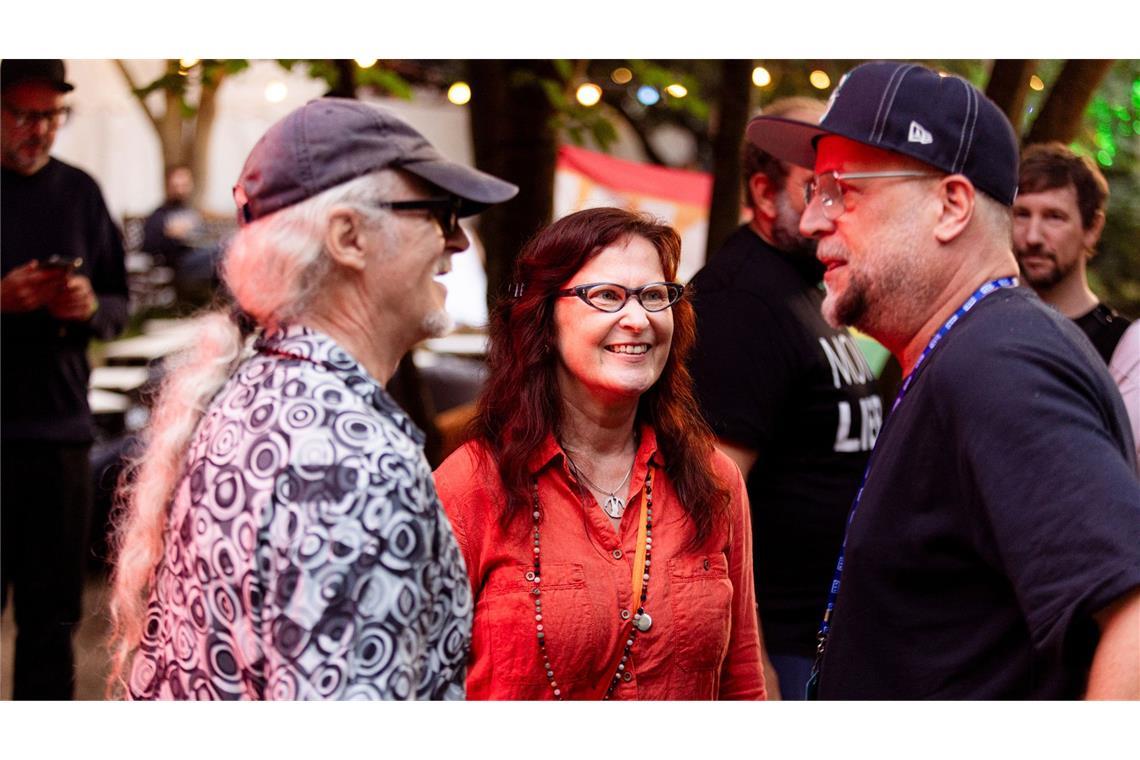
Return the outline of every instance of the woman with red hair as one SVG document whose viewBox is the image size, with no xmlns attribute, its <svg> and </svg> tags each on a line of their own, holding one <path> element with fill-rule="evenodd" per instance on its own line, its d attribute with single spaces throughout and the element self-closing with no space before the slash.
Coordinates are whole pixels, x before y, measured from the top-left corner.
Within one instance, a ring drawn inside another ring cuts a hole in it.
<svg viewBox="0 0 1140 760">
<path fill-rule="evenodd" d="M 697 411 L 685 362 L 694 341 L 694 314 L 681 285 L 674 282 L 681 244 L 676 231 L 645 216 L 614 208 L 597 208 L 571 214 L 541 231 L 523 250 L 516 265 L 514 290 L 492 313 L 487 383 L 469 441 L 436 470 L 437 488 L 465 558 L 476 603 L 467 688 L 471 699 L 762 699 L 765 695 L 752 574 L 749 512 L 744 484 L 736 465 L 713 448 L 711 433 Z"/>
</svg>

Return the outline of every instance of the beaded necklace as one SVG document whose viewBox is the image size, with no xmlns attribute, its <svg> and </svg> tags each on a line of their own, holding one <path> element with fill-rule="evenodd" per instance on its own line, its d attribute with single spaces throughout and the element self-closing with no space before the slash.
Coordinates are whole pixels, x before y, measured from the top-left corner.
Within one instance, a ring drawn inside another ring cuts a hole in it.
<svg viewBox="0 0 1140 760">
<path fill-rule="evenodd" d="M 639 584 L 635 583 L 634 590 L 638 607 L 637 612 L 625 626 L 628 630 L 619 662 L 602 699 L 609 700 L 619 685 L 638 633 L 647 630 L 651 624 L 651 619 L 645 611 L 647 596 L 652 545 L 652 486 L 653 468 L 651 463 L 647 470 L 645 485 L 644 563 Z M 546 634 L 543 623 L 541 591 L 541 570 L 540 523 L 541 511 L 536 478 L 532 483 L 533 511 L 533 570 L 526 573 L 526 579 L 534 584 L 531 593 L 534 599 L 537 639 L 542 667 L 556 700 L 563 701 L 563 692 L 557 682 L 546 644 Z"/>
</svg>

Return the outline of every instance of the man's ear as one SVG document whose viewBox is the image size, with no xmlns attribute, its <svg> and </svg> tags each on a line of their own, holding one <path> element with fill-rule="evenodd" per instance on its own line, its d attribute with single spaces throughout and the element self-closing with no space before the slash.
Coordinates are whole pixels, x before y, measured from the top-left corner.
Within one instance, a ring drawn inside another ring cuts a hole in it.
<svg viewBox="0 0 1140 760">
<path fill-rule="evenodd" d="M 336 207 L 330 211 L 328 225 L 325 238 L 325 247 L 334 262 L 341 266 L 356 270 L 363 270 L 366 264 L 367 255 L 366 240 L 367 233 L 362 220 L 357 212 L 345 207 Z"/>
<path fill-rule="evenodd" d="M 1083 231 L 1083 243 L 1086 253 L 1087 258 L 1090 259 L 1096 254 L 1096 247 L 1104 228 L 1106 220 L 1105 214 L 1102 209 L 1095 214 L 1091 224 L 1088 228 Z"/>
<path fill-rule="evenodd" d="M 960 174 L 951 174 L 941 180 L 938 189 L 939 208 L 937 221 L 933 231 L 936 239 L 941 243 L 949 243 L 961 235 L 968 225 L 974 213 L 977 200 L 975 188 L 967 178 Z"/>
<path fill-rule="evenodd" d="M 762 172 L 758 172 L 749 177 L 749 187 L 752 196 L 754 209 L 768 219 L 775 219 L 778 213 L 776 203 L 777 189 L 771 182 L 768 176 Z"/>
</svg>

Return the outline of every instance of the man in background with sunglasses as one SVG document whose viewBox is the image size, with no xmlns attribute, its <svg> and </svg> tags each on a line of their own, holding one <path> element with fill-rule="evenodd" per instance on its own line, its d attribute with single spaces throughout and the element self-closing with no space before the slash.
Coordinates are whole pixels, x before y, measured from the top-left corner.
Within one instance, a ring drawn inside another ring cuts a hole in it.
<svg viewBox="0 0 1140 760">
<path fill-rule="evenodd" d="M 98 185 L 86 172 L 49 156 L 58 130 L 69 118 L 65 95 L 71 90 L 62 61 L 4 59 L 0 66 L 0 125 L 0 254 L 3 268 L 0 283 L 0 391 L 2 515 L 0 556 L 4 604 L 12 590 L 17 630 L 13 682 L 14 699 L 69 699 L 74 692 L 72 633 L 80 617 L 84 567 L 87 559 L 92 487 L 88 458 L 94 430 L 87 398 L 89 369 L 86 354 L 90 338 L 110 339 L 124 328 L 129 308 L 121 234 L 109 215 Z"/>
<path fill-rule="evenodd" d="M 822 267 L 815 258 L 815 241 L 799 233 L 804 184 L 812 171 L 781 161 L 746 141 L 742 151 L 744 190 L 753 218 L 737 230 L 692 281 L 699 339 L 690 364 L 701 407 L 719 439 L 719 446 L 738 463 L 746 480 L 754 529 L 753 563 L 769 694 L 785 699 L 802 699 L 815 653 L 815 635 L 850 507 L 884 414 L 874 374 L 846 327 L 830 327 L 820 314 Z M 817 124 L 824 109 L 823 102 L 803 97 L 774 101 L 763 110 L 765 114 Z"/>
<path fill-rule="evenodd" d="M 749 125 L 749 138 L 778 157 L 814 169 L 800 230 L 818 240 L 817 257 L 826 267 L 823 312 L 830 323 L 855 325 L 889 348 L 903 366 L 904 382 L 873 452 L 863 486 L 856 497 L 821 630 L 818 696 L 845 699 L 1140 698 L 1140 493 L 1125 409 L 1103 362 L 1075 325 L 1017 284 L 1009 218 L 1018 179 L 1018 144 L 1001 111 L 966 81 L 914 65 L 878 62 L 858 66 L 841 80 L 818 127 L 762 116 Z"/>
</svg>

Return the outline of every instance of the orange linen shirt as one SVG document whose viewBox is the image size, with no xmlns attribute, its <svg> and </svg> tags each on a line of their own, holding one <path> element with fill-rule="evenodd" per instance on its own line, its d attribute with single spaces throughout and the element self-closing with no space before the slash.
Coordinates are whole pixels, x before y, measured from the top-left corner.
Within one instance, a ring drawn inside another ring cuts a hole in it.
<svg viewBox="0 0 1140 760">
<path fill-rule="evenodd" d="M 716 521 L 711 538 L 697 550 L 684 548 L 694 529 L 661 465 L 654 471 L 652 560 L 645 609 L 654 620 L 650 630 L 638 635 L 614 699 L 765 699 L 752 569 L 750 516 L 744 482 L 734 462 L 717 451 L 709 464 L 732 493 L 728 518 Z M 612 662 L 624 644 L 622 615 L 637 611 L 630 579 L 637 546 L 641 497 L 651 456 L 656 465 L 664 464 L 653 429 L 644 425 L 630 483 L 628 504 L 618 532 L 590 494 L 575 483 L 561 448 L 552 435 L 529 462 L 536 477 L 543 516 L 541 526 L 543 619 L 547 652 L 564 699 L 581 699 L 596 694 L 613 677 Z M 476 601 L 467 685 L 468 699 L 553 699 L 553 692 L 539 656 L 531 582 L 524 578 L 533 561 L 532 522 L 529 509 L 505 532 L 498 521 L 505 498 L 498 472 L 484 465 L 480 444 L 471 442 L 452 454 L 435 473 L 437 489 L 463 554 Z"/>
</svg>

